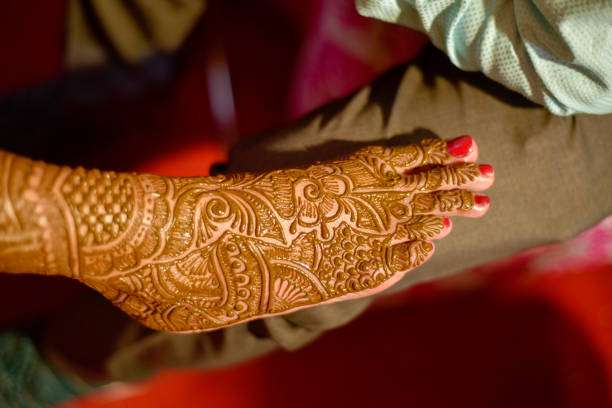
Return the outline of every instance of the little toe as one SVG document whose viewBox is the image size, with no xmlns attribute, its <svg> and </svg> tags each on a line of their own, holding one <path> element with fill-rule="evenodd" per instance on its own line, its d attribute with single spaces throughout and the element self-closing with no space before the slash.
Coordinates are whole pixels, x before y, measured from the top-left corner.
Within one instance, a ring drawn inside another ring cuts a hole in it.
<svg viewBox="0 0 612 408">
<path fill-rule="evenodd" d="M 433 239 L 437 240 L 442 239 L 449 235 L 452 231 L 453 225 L 451 218 L 447 217 L 442 217 L 443 226 L 444 226 L 441 232 Z"/>
<path fill-rule="evenodd" d="M 435 247 L 433 242 L 416 240 L 417 241 L 409 241 L 391 246 L 388 251 L 387 258 L 387 263 L 390 270 L 397 273 L 404 273 L 421 265 L 429 260 L 435 251 Z"/>
</svg>

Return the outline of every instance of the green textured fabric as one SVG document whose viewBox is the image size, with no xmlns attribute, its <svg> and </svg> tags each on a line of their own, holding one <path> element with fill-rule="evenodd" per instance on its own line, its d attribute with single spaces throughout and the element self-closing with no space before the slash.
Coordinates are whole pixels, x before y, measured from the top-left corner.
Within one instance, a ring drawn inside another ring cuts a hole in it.
<svg viewBox="0 0 612 408">
<path fill-rule="evenodd" d="M 454 65 L 464 70 L 482 72 L 490 78 L 544 106 L 557 115 L 580 113 L 606 114 L 612 111 L 612 1 L 578 0 L 440 0 L 436 1 L 414 0 L 356 0 L 357 8 L 362 15 L 400 24 L 426 33 L 435 45 L 446 53 Z"/>
<path fill-rule="evenodd" d="M 0 335 L 0 406 L 10 408 L 22 407 L 27 408 L 48 407 L 76 396 L 84 391 L 79 389 L 67 379 L 63 378 L 51 369 L 40 356 L 32 339 L 25 335 L 17 332 L 5 332 Z"/>
</svg>

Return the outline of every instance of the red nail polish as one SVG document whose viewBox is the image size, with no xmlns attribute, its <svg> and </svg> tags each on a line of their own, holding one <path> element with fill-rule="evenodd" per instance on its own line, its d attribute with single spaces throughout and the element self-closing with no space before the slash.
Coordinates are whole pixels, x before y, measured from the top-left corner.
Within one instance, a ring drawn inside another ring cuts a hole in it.
<svg viewBox="0 0 612 408">
<path fill-rule="evenodd" d="M 481 174 L 482 175 L 486 177 L 493 175 L 494 171 L 494 167 L 488 164 L 482 164 L 478 166 L 478 167 Z"/>
<path fill-rule="evenodd" d="M 458 158 L 462 158 L 468 155 L 472 151 L 473 141 L 472 137 L 468 135 L 464 135 L 449 141 L 447 143 L 448 152 L 453 156 Z"/>
<path fill-rule="evenodd" d="M 490 200 L 491 201 L 489 197 L 485 195 L 476 195 L 474 199 L 477 206 L 484 207 L 490 204 Z"/>
<path fill-rule="evenodd" d="M 443 219 L 443 224 L 445 228 L 450 228 L 451 224 L 450 218 L 446 217 L 444 218 Z"/>
</svg>

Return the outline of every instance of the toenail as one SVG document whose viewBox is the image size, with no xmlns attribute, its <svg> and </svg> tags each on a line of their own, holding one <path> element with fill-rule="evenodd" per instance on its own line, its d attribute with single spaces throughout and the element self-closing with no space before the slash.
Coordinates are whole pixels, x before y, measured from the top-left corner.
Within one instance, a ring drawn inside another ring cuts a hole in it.
<svg viewBox="0 0 612 408">
<path fill-rule="evenodd" d="M 488 177 L 492 176 L 494 172 L 494 167 L 488 164 L 482 164 L 478 166 L 480 172 L 482 176 Z"/>
<path fill-rule="evenodd" d="M 447 142 L 448 153 L 457 158 L 462 158 L 468 155 L 472 151 L 473 145 L 473 141 L 472 137 L 468 135 L 464 135 Z"/>
<path fill-rule="evenodd" d="M 478 208 L 483 208 L 489 205 L 491 200 L 490 199 L 488 196 L 484 195 L 477 195 L 474 197 L 475 205 Z"/>
</svg>

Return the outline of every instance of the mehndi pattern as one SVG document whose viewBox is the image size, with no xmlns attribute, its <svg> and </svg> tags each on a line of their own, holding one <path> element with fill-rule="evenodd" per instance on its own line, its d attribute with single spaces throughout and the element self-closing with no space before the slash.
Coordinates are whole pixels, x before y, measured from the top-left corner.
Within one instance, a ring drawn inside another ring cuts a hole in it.
<svg viewBox="0 0 612 408">
<path fill-rule="evenodd" d="M 444 230 L 442 213 L 473 208 L 474 194 L 458 188 L 480 175 L 476 164 L 444 165 L 448 158 L 445 141 L 429 138 L 417 144 L 394 148 L 372 146 L 344 158 L 299 169 L 279 170 L 256 174 L 246 173 L 212 177 L 174 178 L 59 167 L 31 161 L 5 153 L 0 154 L 0 193 L 5 204 L 0 210 L 0 270 L 55 274 L 73 277 L 98 290 L 121 309 L 150 328 L 178 332 L 208 330 L 355 295 L 364 290 L 390 284 L 425 261 L 434 248 L 430 241 Z"/>
</svg>

